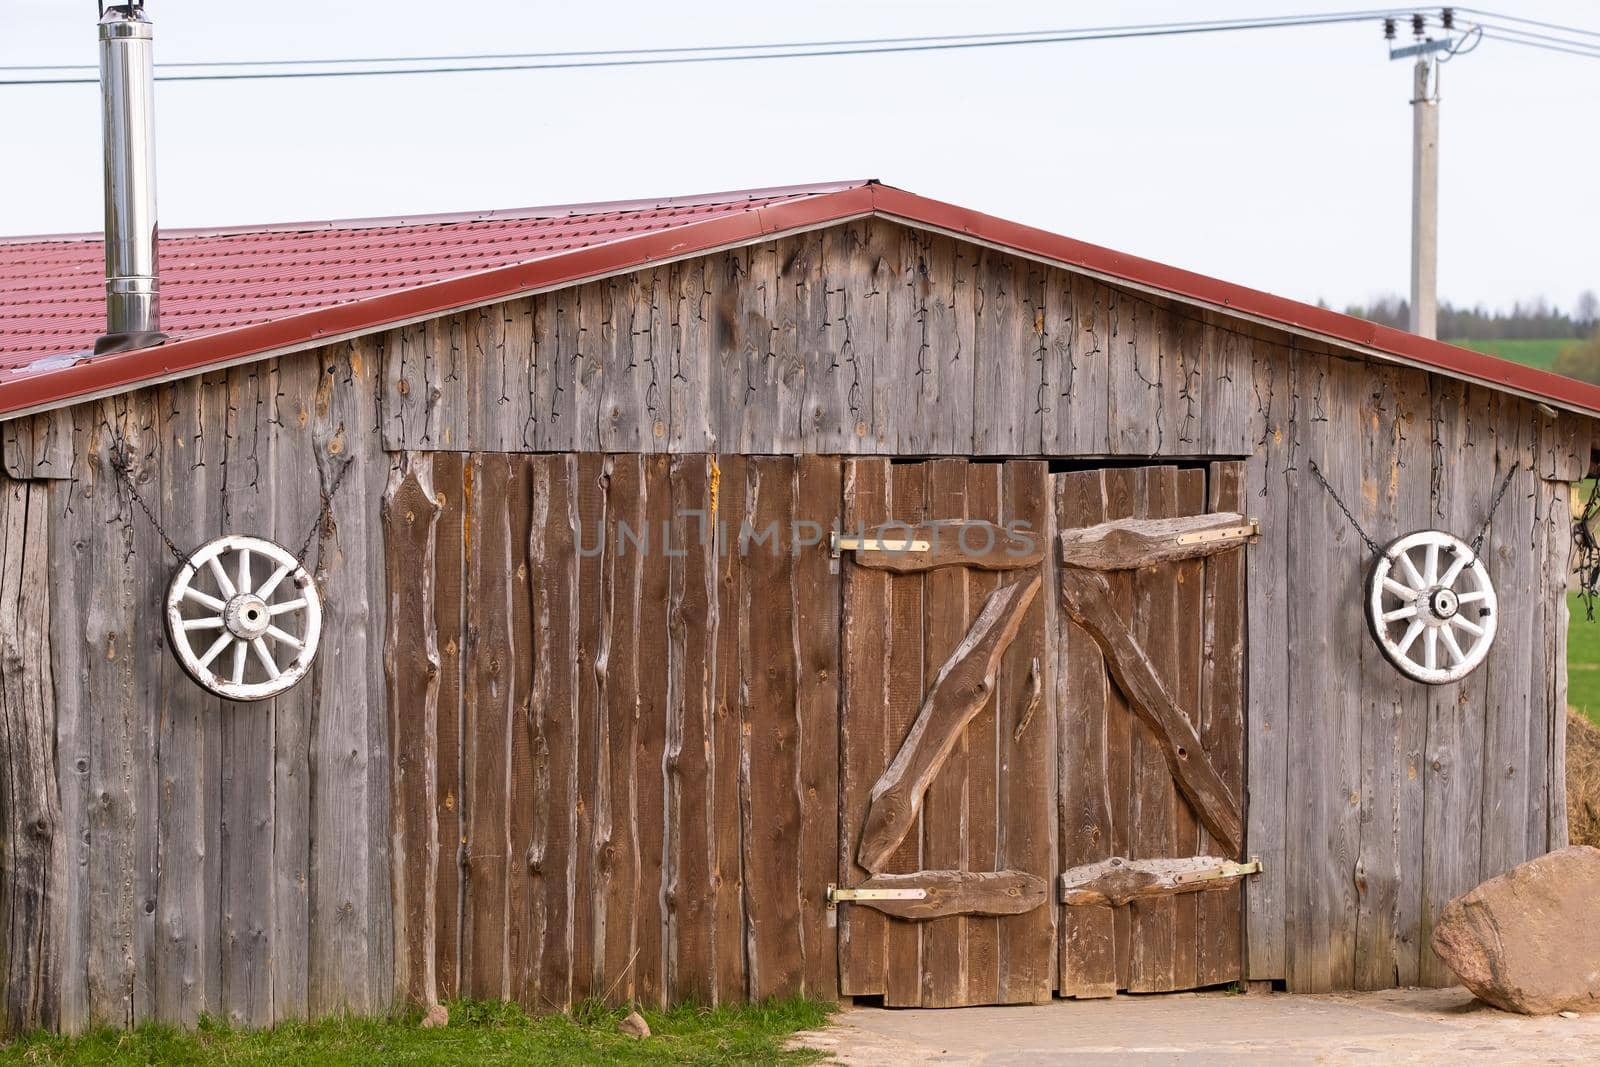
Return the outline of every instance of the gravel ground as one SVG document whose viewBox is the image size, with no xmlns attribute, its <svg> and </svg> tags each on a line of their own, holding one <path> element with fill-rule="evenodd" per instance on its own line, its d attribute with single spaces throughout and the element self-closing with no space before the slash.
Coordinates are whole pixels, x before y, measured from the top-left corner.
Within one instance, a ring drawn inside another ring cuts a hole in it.
<svg viewBox="0 0 1600 1067">
<path fill-rule="evenodd" d="M 1109 1000 L 1061 1001 L 1039 1006 L 926 1010 L 854 1008 L 841 1012 L 829 1028 L 798 1034 L 794 1043 L 829 1052 L 838 1063 L 850 1065 L 911 1064 L 978 1065 L 1064 1064 L 1079 1067 L 1102 1064 L 1600 1064 L 1600 1015 L 1534 1018 L 1505 1014 L 1478 1001 L 1460 987 L 1325 995 L 1200 993 L 1117 997 Z"/>
</svg>

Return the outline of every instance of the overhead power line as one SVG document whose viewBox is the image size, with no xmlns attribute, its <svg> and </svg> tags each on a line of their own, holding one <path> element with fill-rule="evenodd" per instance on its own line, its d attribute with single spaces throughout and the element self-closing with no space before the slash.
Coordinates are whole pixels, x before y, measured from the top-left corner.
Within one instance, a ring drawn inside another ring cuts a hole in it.
<svg viewBox="0 0 1600 1067">
<path fill-rule="evenodd" d="M 1422 25 L 1445 27 L 1442 17 L 1412 7 L 1308 14 L 987 33 L 858 38 L 742 44 L 597 50 L 297 59 L 185 61 L 158 64 L 156 80 L 185 82 L 322 78 L 606 68 L 910 53 L 1165 37 L 1344 24 L 1385 19 L 1422 20 Z M 1482 16 L 1470 29 L 1491 40 L 1600 59 L 1600 32 L 1472 8 L 1453 9 Z M 29 73 L 37 76 L 0 79 L 0 86 L 96 84 L 96 76 L 72 76 L 70 72 L 95 70 L 92 65 L 0 65 L 0 72 Z M 1525 25 L 1558 32 L 1542 33 L 1520 27 Z"/>
<path fill-rule="evenodd" d="M 618 67 L 940 51 L 1176 36 L 1341 24 L 1411 15 L 1411 9 L 1379 9 L 1306 15 L 1092 27 L 990 34 L 868 38 L 825 41 L 574 52 L 492 53 L 430 57 L 387 57 L 340 60 L 235 60 L 158 65 L 157 70 L 178 68 L 235 68 L 242 67 L 430 63 L 440 65 L 369 68 L 349 70 L 225 70 L 213 73 L 157 73 L 157 81 L 206 81 L 377 76 Z M 0 85 L 80 84 L 98 82 L 96 77 L 36 77 L 0 80 Z M 0 67 L 9 71 L 78 70 L 89 67 L 36 65 L 27 67 Z"/>
</svg>

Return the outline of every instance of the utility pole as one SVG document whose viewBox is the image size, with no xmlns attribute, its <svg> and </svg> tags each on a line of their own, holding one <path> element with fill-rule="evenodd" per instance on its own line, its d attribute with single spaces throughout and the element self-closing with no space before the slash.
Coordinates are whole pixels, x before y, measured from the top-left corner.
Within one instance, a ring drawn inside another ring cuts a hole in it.
<svg viewBox="0 0 1600 1067">
<path fill-rule="evenodd" d="M 1437 337 L 1438 135 L 1439 119 L 1438 70 L 1434 61 L 1426 56 L 1419 56 L 1414 66 L 1412 202 L 1410 305 L 1409 330 L 1427 338 Z"/>
<path fill-rule="evenodd" d="M 1424 16 L 1415 13 L 1411 20 L 1415 44 L 1390 49 L 1391 60 L 1415 56 L 1411 105 L 1413 113 L 1412 209 L 1409 331 L 1432 339 L 1437 336 L 1438 142 L 1439 128 L 1439 66 L 1434 54 L 1452 48 L 1453 10 L 1445 7 L 1440 21 L 1447 35 L 1442 41 L 1426 37 Z M 1385 39 L 1395 40 L 1394 19 L 1385 19 Z"/>
</svg>

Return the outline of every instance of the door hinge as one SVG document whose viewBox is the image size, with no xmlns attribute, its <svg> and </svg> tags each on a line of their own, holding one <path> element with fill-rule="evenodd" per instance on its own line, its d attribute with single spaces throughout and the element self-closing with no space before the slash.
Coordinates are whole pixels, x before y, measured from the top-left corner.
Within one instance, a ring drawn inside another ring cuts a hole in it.
<svg viewBox="0 0 1600 1067">
<path fill-rule="evenodd" d="M 1176 883 L 1182 884 L 1219 879 L 1237 878 L 1260 873 L 1263 868 L 1259 857 L 1253 857 L 1249 862 L 1225 862 L 1217 866 L 1201 870 L 1179 873 L 1173 878 Z"/>
<path fill-rule="evenodd" d="M 931 547 L 930 541 L 917 539 L 873 538 L 833 533 L 830 543 L 832 555 L 836 557 L 843 551 L 877 551 L 899 553 L 928 551 Z"/>
<path fill-rule="evenodd" d="M 1246 524 L 1242 525 L 1212 529 L 1179 535 L 1175 542 L 1180 545 L 1201 544 L 1225 540 L 1234 540 L 1244 538 L 1253 539 L 1260 536 L 1259 521 L 1252 517 Z"/>
<path fill-rule="evenodd" d="M 840 902 L 883 900 L 921 900 L 927 898 L 927 889 L 922 887 L 894 888 L 840 888 L 831 883 L 827 888 L 825 900 L 828 908 L 832 909 Z"/>
</svg>

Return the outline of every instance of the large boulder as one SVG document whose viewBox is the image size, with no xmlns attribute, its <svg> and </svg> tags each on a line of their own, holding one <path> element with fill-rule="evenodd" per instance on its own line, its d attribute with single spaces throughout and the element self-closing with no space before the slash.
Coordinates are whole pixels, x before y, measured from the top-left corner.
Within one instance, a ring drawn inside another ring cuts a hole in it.
<svg viewBox="0 0 1600 1067">
<path fill-rule="evenodd" d="M 1451 901 L 1442 911 L 1431 933 L 1434 950 L 1478 998 L 1504 1010 L 1526 1014 L 1548 1014 L 1563 1011 L 1600 1012 L 1600 921 L 1596 921 L 1596 909 L 1600 904 L 1600 848 L 1574 845 L 1525 862 Z"/>
</svg>

